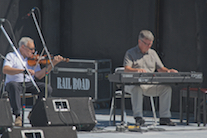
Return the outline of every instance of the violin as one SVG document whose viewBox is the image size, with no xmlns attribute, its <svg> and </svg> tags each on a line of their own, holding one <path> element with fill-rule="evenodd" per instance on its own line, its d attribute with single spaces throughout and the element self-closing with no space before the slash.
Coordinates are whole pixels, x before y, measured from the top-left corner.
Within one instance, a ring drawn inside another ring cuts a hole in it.
<svg viewBox="0 0 207 138">
<path fill-rule="evenodd" d="M 47 57 L 47 55 L 39 56 L 41 55 L 35 54 L 37 55 L 33 55 L 27 59 L 29 60 L 27 61 L 29 66 L 34 66 L 38 63 L 37 62 L 40 64 L 47 65 L 45 64 L 50 64 L 50 61 Z M 63 58 L 63 60 L 61 61 L 68 62 L 69 62 L 69 58 Z"/>
</svg>

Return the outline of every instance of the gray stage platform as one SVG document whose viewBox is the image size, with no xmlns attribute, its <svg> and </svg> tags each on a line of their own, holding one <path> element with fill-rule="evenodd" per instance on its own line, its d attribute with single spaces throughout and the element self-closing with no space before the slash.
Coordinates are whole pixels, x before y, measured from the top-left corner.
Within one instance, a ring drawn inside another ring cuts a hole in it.
<svg viewBox="0 0 207 138">
<path fill-rule="evenodd" d="M 98 122 L 94 129 L 93 130 L 89 132 L 81 131 L 77 132 L 78 136 L 78 138 L 131 138 L 138 137 L 149 138 L 153 137 L 154 138 L 163 137 L 168 138 L 173 137 L 173 138 L 177 137 L 178 138 L 182 137 L 193 138 L 197 138 L 206 137 L 207 135 L 207 129 L 206 125 L 205 128 L 202 123 L 200 127 L 196 126 L 198 124 L 193 122 L 193 115 L 194 114 L 190 115 L 190 121 L 189 125 L 186 125 L 185 121 L 181 124 L 179 120 L 179 113 L 172 113 L 172 120 L 177 123 L 177 126 L 161 126 L 159 125 L 153 126 L 154 122 L 153 116 L 151 111 L 145 111 L 144 114 L 144 118 L 146 121 L 146 125 L 148 126 L 142 127 L 140 132 L 133 132 L 126 130 L 122 132 L 116 131 L 116 126 L 113 126 L 113 122 L 109 123 L 109 109 L 98 109 L 100 110 L 95 110 L 96 112 L 96 118 Z M 129 125 L 134 123 L 134 121 L 131 110 L 127 110 L 127 120 Z M 26 108 L 25 117 L 25 123 L 24 127 L 31 127 L 27 118 L 28 112 L 32 109 L 30 108 Z M 121 118 L 120 114 L 120 110 L 117 110 L 116 123 L 117 126 L 120 122 Z M 159 121 L 159 119 L 156 120 Z"/>
<path fill-rule="evenodd" d="M 181 124 L 179 118 L 179 113 L 172 113 L 172 120 L 177 123 L 177 126 L 160 126 L 159 124 L 155 126 L 154 123 L 154 119 L 151 111 L 145 111 L 144 114 L 144 118 L 146 121 L 146 125 L 148 126 L 142 127 L 140 132 L 133 132 L 126 130 L 124 132 L 120 132 L 116 131 L 116 126 L 113 126 L 109 125 L 109 110 L 105 109 L 106 110 L 96 110 L 96 115 L 98 122 L 95 129 L 91 132 L 78 132 L 78 137 L 81 138 L 131 138 L 138 137 L 149 138 L 154 137 L 152 138 L 164 137 L 166 138 L 171 137 L 175 138 L 176 137 L 181 138 L 179 137 L 197 138 L 206 137 L 207 135 L 207 127 L 204 127 L 202 123 L 201 124 L 199 128 L 197 124 L 193 122 L 193 115 L 194 114 L 190 115 L 190 121 L 189 125 L 186 125 L 185 120 Z M 132 111 L 131 110 L 127 110 L 127 120 L 129 125 L 134 123 L 134 119 L 132 115 Z M 116 124 L 119 124 L 121 119 L 120 113 L 120 109 L 118 112 L 119 115 L 116 116 Z M 159 121 L 159 119 L 156 120 Z M 113 124 L 113 122 L 110 123 Z"/>
</svg>

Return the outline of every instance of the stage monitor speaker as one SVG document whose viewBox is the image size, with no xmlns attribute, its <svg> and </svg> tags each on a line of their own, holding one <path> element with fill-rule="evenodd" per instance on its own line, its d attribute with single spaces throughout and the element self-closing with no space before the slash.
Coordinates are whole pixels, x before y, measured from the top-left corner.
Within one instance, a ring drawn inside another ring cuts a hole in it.
<svg viewBox="0 0 207 138">
<path fill-rule="evenodd" d="M 13 120 L 11 110 L 10 102 L 8 98 L 2 98 L 4 99 L 0 99 L 0 133 L 4 133 L 3 132 L 5 129 L 6 128 L 12 127 L 13 125 Z"/>
<path fill-rule="evenodd" d="M 74 127 L 68 126 L 60 126 L 58 127 L 34 127 L 20 128 L 16 128 L 8 129 L 3 133 L 1 138 L 77 138 L 77 133 L 75 129 L 72 128 Z"/>
<path fill-rule="evenodd" d="M 36 104 L 32 110 L 31 116 L 30 117 L 30 121 L 31 125 L 36 127 L 39 126 L 76 126 L 77 130 L 80 130 L 89 131 L 93 129 L 97 122 L 96 120 L 94 108 L 90 97 L 76 97 L 60 98 L 56 98 L 52 97 L 54 98 L 46 98 L 48 99 L 43 98 L 41 101 Z"/>
</svg>

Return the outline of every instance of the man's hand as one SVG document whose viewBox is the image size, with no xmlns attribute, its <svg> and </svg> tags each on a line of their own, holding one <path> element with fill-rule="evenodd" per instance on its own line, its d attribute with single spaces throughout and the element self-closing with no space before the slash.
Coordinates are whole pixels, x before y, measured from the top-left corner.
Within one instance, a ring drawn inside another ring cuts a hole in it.
<svg viewBox="0 0 207 138">
<path fill-rule="evenodd" d="M 43 68 L 43 69 L 35 73 L 35 77 L 39 79 L 42 79 L 46 74 L 46 67 Z M 59 55 L 56 56 L 55 55 L 52 61 L 52 62 L 54 66 L 58 64 L 59 62 L 63 61 L 63 57 Z M 51 64 L 50 64 L 47 69 L 48 69 L 47 72 L 48 70 L 48 74 L 52 69 L 52 68 Z"/>
<path fill-rule="evenodd" d="M 165 67 L 163 67 L 156 70 L 159 72 L 163 72 L 172 73 L 170 72 L 174 73 L 178 73 L 178 71 L 174 69 L 169 69 Z"/>
<path fill-rule="evenodd" d="M 148 72 L 144 69 L 140 68 L 133 68 L 129 66 L 125 66 L 125 72 L 133 72 L 144 73 Z"/>
<path fill-rule="evenodd" d="M 55 65 L 62 61 L 63 61 L 63 57 L 59 55 L 58 55 L 56 56 L 55 56 L 53 60 L 53 64 Z"/>
<path fill-rule="evenodd" d="M 35 71 L 31 69 L 28 69 L 29 73 L 33 76 L 35 73 Z"/>
<path fill-rule="evenodd" d="M 140 73 L 144 73 L 148 72 L 144 69 L 140 69 L 142 68 L 136 70 L 138 71 L 136 72 Z"/>
<path fill-rule="evenodd" d="M 169 73 L 173 72 L 171 73 L 178 73 L 178 71 L 174 69 L 168 69 L 167 72 Z"/>
</svg>

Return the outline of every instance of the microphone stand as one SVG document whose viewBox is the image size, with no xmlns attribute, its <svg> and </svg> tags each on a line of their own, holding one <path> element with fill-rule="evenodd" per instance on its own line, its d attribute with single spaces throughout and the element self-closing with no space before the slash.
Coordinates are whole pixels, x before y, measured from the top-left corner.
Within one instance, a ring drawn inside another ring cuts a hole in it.
<svg viewBox="0 0 207 138">
<path fill-rule="evenodd" d="M 38 93 L 40 93 L 40 90 L 35 82 L 27 68 L 24 64 L 22 59 L 17 50 L 12 42 L 10 38 L 6 32 L 3 26 L 1 24 L 1 27 L 0 27 L 2 31 L 6 37 L 11 46 L 19 59 L 22 65 L 26 71 L 30 78 Z"/>
<path fill-rule="evenodd" d="M 5 57 L 0 53 L 0 57 L 5 60 L 10 61 L 10 60 Z"/>
<path fill-rule="evenodd" d="M 22 127 L 24 127 L 24 114 L 26 105 L 24 104 L 26 104 L 25 99 L 26 88 L 25 81 L 26 75 L 24 71 L 23 73 L 24 77 L 23 78 L 23 85 L 22 83 L 23 88 L 23 92 L 22 105 Z"/>
<path fill-rule="evenodd" d="M 14 45 L 11 40 L 4 28 L 2 24 L 1 27 L 0 27 L 2 31 L 6 37 L 11 46 L 19 59 L 22 65 L 26 71 L 30 78 L 38 93 L 40 93 L 40 91 L 37 85 L 31 75 L 27 68 L 24 64 L 23 61 Z M 23 89 L 24 89 L 23 92 L 23 99 L 22 103 L 23 101 L 22 106 L 23 104 L 22 109 L 22 128 L 24 125 L 24 118 L 25 104 L 25 89 L 26 91 L 25 82 L 25 74 L 24 72 L 24 76 Z"/>
<path fill-rule="evenodd" d="M 0 90 L 1 96 L 0 98 L 3 98 L 4 95 L 3 95 L 5 91 L 4 88 L 5 83 L 4 78 L 4 74 L 2 72 L 2 78 L 0 86 Z M 5 57 L 0 53 L 0 58 L 5 59 L 3 60 L 11 61 Z"/>
<path fill-rule="evenodd" d="M 50 63 L 52 67 L 53 70 L 54 66 L 51 59 L 49 52 L 46 46 L 45 42 L 43 38 L 43 36 L 41 32 L 40 28 L 37 22 L 37 20 L 34 13 L 34 10 L 32 10 L 31 13 L 32 16 L 37 29 L 39 35 L 43 45 L 44 49 L 42 50 L 46 50 L 45 51 L 49 59 Z M 45 83 L 45 98 L 47 98 L 48 94 L 47 86 L 48 84 L 48 67 L 46 64 L 46 68 Z M 43 51 L 42 52 L 40 56 L 41 57 L 43 53 Z"/>
</svg>

